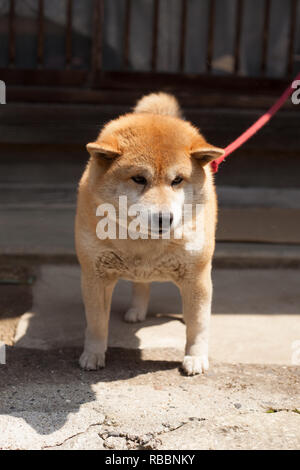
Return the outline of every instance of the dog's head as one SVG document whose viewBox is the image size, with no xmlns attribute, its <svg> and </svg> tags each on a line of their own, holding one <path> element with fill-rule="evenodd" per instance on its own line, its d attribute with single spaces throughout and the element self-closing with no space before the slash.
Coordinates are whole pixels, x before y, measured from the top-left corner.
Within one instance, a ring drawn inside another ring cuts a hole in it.
<svg viewBox="0 0 300 470">
<path fill-rule="evenodd" d="M 213 160 L 223 155 L 224 151 L 207 143 L 197 129 L 187 122 L 175 117 L 146 114 L 128 114 L 107 124 L 102 131 L 96 141 L 87 145 L 87 150 L 91 154 L 94 171 L 93 184 L 93 189 L 99 196 L 99 200 L 118 206 L 120 196 L 127 196 L 128 207 L 138 204 L 151 220 L 152 227 L 156 224 L 159 231 L 163 228 L 175 228 L 181 220 L 184 204 L 202 203 L 205 196 L 204 186 L 210 171 L 208 164 Z"/>
</svg>

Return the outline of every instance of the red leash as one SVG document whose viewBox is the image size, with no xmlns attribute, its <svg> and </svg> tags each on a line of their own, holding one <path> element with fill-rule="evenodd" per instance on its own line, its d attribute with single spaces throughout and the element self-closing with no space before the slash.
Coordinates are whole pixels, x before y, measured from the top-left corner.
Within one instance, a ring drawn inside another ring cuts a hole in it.
<svg viewBox="0 0 300 470">
<path fill-rule="evenodd" d="M 292 83 L 296 80 L 300 80 L 300 72 L 293 81 L 281 96 L 268 111 L 261 116 L 253 125 L 242 134 L 234 141 L 225 148 L 225 154 L 221 157 L 211 162 L 211 165 L 213 172 L 217 172 L 220 164 L 229 155 L 242 145 L 248 140 L 266 124 L 283 105 L 290 96 L 296 89 L 292 87 Z"/>
</svg>

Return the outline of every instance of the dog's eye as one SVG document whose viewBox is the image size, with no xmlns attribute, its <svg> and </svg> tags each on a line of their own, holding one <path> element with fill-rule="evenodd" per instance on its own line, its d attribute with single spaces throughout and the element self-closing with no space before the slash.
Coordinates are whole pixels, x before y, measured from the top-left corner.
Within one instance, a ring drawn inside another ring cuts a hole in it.
<svg viewBox="0 0 300 470">
<path fill-rule="evenodd" d="M 172 182 L 171 184 L 172 186 L 179 185 L 183 180 L 183 178 L 179 176 L 177 176 Z"/>
<path fill-rule="evenodd" d="M 135 176 L 131 178 L 135 183 L 142 185 L 146 185 L 147 183 L 147 181 L 145 177 L 141 176 Z"/>
</svg>

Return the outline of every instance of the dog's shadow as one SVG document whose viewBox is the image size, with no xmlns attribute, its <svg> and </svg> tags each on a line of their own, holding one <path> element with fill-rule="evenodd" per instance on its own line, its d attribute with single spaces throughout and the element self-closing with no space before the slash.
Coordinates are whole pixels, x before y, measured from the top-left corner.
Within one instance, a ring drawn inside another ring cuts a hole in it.
<svg viewBox="0 0 300 470">
<path fill-rule="evenodd" d="M 79 367 L 78 359 L 82 350 L 85 323 L 84 312 L 80 291 L 79 272 L 75 267 L 59 267 L 59 274 L 56 267 L 47 266 L 37 276 L 38 280 L 34 290 L 34 299 L 32 311 L 28 312 L 27 327 L 20 332 L 15 347 L 9 349 L 7 355 L 7 365 L 0 368 L 0 392 L 2 399 L 2 413 L 24 419 L 40 435 L 49 435 L 62 428 L 71 413 L 77 413 L 82 404 L 95 401 L 97 397 L 92 386 L 100 382 L 107 383 L 130 380 L 135 377 L 151 373 L 179 369 L 184 337 L 184 326 L 181 315 L 181 302 L 180 295 L 176 287 L 170 284 L 157 284 L 153 286 L 148 316 L 144 322 L 132 324 L 124 323 L 123 316 L 130 303 L 131 284 L 121 280 L 115 289 L 112 304 L 110 326 L 110 338 L 105 369 L 93 372 L 82 371 Z M 40 419 L 41 411 L 47 418 L 47 424 Z M 171 355 L 165 352 L 171 348 L 178 351 Z M 51 410 L 55 410 L 55 418 L 51 419 Z"/>
<path fill-rule="evenodd" d="M 100 383 L 106 384 L 105 389 L 101 388 L 101 393 L 109 394 L 112 401 L 114 394 L 119 395 L 121 389 L 109 387 L 112 382 L 127 381 L 140 375 L 179 369 L 180 360 L 149 359 L 145 358 L 141 350 L 118 348 L 109 348 L 107 354 L 107 366 L 103 369 L 96 371 L 84 371 L 79 368 L 78 361 L 82 348 L 66 348 L 48 351 L 7 347 L 7 365 L 0 367 L 1 415 L 8 415 L 23 420 L 35 430 L 39 435 L 50 435 L 62 428 L 72 415 L 79 413 L 81 406 L 87 403 L 98 402 L 95 408 L 99 410 L 100 416 L 106 411 L 102 401 L 95 391 L 94 386 Z"/>
<path fill-rule="evenodd" d="M 114 291 L 112 302 L 110 322 L 109 343 L 110 347 L 118 347 L 136 350 L 174 348 L 182 349 L 184 345 L 184 324 L 181 312 L 182 310 L 181 298 L 178 288 L 173 284 L 169 282 L 165 283 L 151 283 L 151 293 L 147 316 L 145 320 L 141 322 L 131 323 L 124 322 L 124 314 L 130 305 L 131 291 L 131 282 L 120 281 L 117 285 Z"/>
</svg>

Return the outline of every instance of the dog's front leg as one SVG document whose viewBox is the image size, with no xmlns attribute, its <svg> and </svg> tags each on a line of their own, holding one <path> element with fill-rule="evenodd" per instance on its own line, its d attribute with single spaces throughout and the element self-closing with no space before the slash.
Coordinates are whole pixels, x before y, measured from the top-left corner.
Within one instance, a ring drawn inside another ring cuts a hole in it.
<svg viewBox="0 0 300 470">
<path fill-rule="evenodd" d="M 112 294 L 116 281 L 106 281 L 98 279 L 93 272 L 82 272 L 82 278 L 81 278 L 83 298 L 84 300 L 87 325 L 85 336 L 84 350 L 79 361 L 81 367 L 86 370 L 96 370 L 105 366 L 105 355 L 107 347 L 108 335 L 109 318 Z"/>
<path fill-rule="evenodd" d="M 208 358 L 209 327 L 211 310 L 212 286 L 211 277 L 211 266 L 209 265 L 200 273 L 196 274 L 195 279 L 191 279 L 184 281 L 180 287 L 181 288 L 183 307 L 183 313 L 186 326 L 186 342 L 185 355 L 182 366 L 184 372 L 189 375 L 193 375 L 201 373 L 208 369 L 209 365 Z"/>
</svg>

